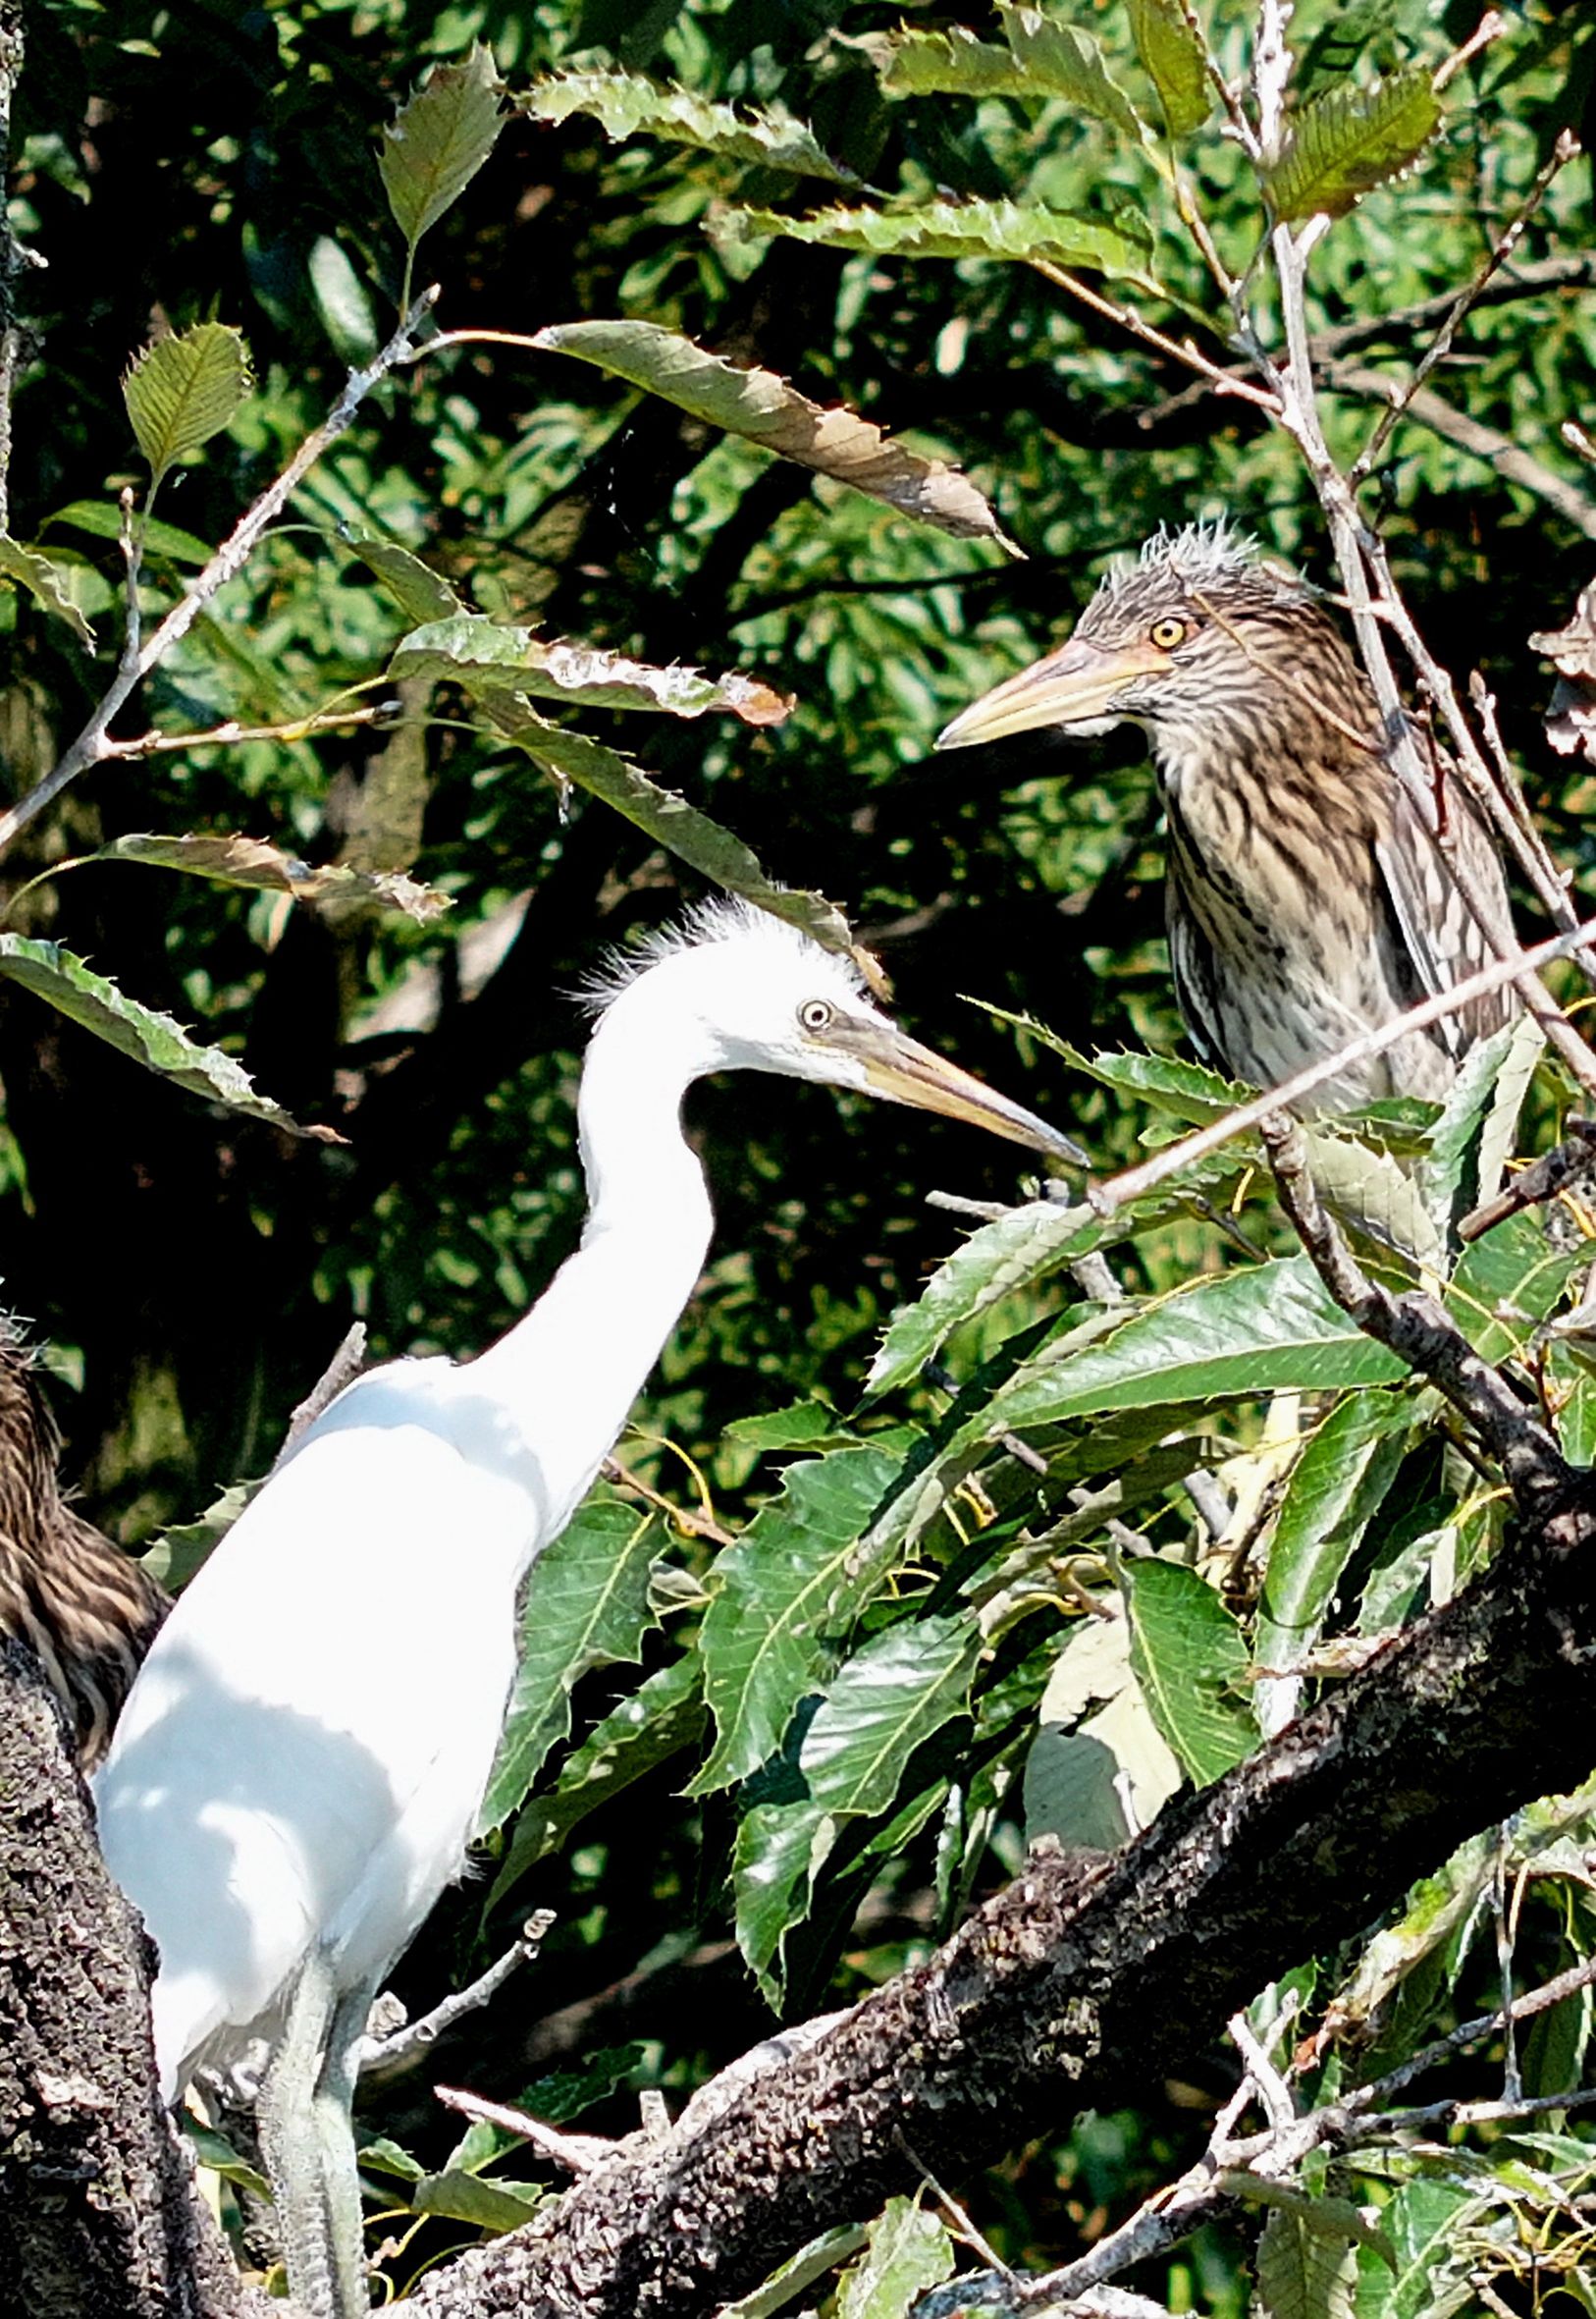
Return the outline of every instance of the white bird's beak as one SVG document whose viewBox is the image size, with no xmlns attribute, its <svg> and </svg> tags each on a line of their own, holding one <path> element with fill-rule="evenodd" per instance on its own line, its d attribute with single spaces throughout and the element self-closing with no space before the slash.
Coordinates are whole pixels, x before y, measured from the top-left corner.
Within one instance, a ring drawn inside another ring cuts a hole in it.
<svg viewBox="0 0 1596 2319">
<path fill-rule="evenodd" d="M 970 1074 L 887 1022 L 849 1016 L 835 1020 L 821 1041 L 860 1062 L 872 1092 L 888 1100 L 959 1119 L 1079 1167 L 1090 1167 L 1090 1159 L 1080 1146 L 1039 1118 L 991 1090 Z"/>
<path fill-rule="evenodd" d="M 1125 714 L 1110 705 L 1121 687 L 1136 676 L 1160 673 L 1169 667 L 1169 654 L 1143 640 L 1124 646 L 1103 646 L 1074 635 L 1059 648 L 986 693 L 956 717 L 936 738 L 937 750 L 985 743 L 1033 729 L 1059 727 L 1089 733 L 1105 731 Z"/>
</svg>

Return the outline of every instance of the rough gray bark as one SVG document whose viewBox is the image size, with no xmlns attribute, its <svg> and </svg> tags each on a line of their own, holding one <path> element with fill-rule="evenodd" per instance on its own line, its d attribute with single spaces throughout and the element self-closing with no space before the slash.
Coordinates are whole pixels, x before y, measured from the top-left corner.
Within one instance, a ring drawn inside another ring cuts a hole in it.
<svg viewBox="0 0 1596 2319">
<path fill-rule="evenodd" d="M 1088 2106 L 1118 2107 L 1212 2039 L 1235 2008 L 1303 1958 L 1357 1931 L 1470 1834 L 1533 1798 L 1578 1785 L 1596 1757 L 1596 1494 L 1582 1479 L 1578 1493 L 1549 1507 L 1467 1592 L 1398 1639 L 1338 1694 L 1216 1786 L 1166 1810 L 1144 1836 L 1101 1866 L 1044 1858 L 981 1912 L 937 1957 L 869 1999 L 808 2053 L 746 2090 L 694 2138 L 619 2159 L 584 2181 L 549 2219 L 425 2279 L 412 2304 L 421 2319 L 698 2319 L 755 2285 L 821 2229 L 860 2216 L 920 2180 L 915 2158 L 951 2180 Z"/>
<path fill-rule="evenodd" d="M 0 2319 L 238 2319 L 254 2304 L 194 2206 L 189 2172 L 169 2130 L 155 2088 L 142 1938 L 136 1920 L 103 1867 L 58 1708 L 27 1647 L 0 1637 Z"/>
</svg>

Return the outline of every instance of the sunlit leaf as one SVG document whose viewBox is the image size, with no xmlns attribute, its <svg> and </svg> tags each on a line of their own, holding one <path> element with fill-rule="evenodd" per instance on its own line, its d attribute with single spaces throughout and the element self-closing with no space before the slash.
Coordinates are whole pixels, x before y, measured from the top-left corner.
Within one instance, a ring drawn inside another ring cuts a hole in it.
<svg viewBox="0 0 1596 2319">
<path fill-rule="evenodd" d="M 1268 2216 L 1258 2241 L 1255 2262 L 1256 2293 L 1252 2308 L 1258 2319 L 1353 2319 L 1357 2272 L 1357 2238 L 1344 2227 L 1334 2228 L 1334 2215 L 1346 2201 L 1320 2202 L 1332 2211 L 1315 2218 L 1304 2211 L 1276 2208 Z"/>
<path fill-rule="evenodd" d="M 537 81 L 515 100 L 518 109 L 544 123 L 559 123 L 578 113 L 596 118 L 610 137 L 619 140 L 644 132 L 739 161 L 844 184 L 858 183 L 853 173 L 826 155 L 806 127 L 783 114 L 712 101 L 679 85 L 665 86 L 630 72 L 594 70 L 559 73 Z"/>
<path fill-rule="evenodd" d="M 780 236 L 825 246 L 918 258 L 980 258 L 1015 262 L 1043 261 L 1138 279 L 1144 274 L 1152 238 L 1130 231 L 1135 213 L 1126 212 L 1114 223 L 1003 200 L 942 200 L 894 211 L 839 207 L 799 218 L 755 208 L 733 212 L 727 225 L 753 237 Z"/>
<path fill-rule="evenodd" d="M 216 322 L 207 322 L 157 340 L 133 359 L 123 380 L 124 401 L 139 446 L 157 485 L 177 461 L 194 453 L 231 423 L 252 388 L 249 351 L 239 331 Z"/>
<path fill-rule="evenodd" d="M 235 835 L 167 836 L 131 832 L 69 866 L 119 861 L 175 871 L 228 887 L 285 892 L 308 906 L 330 901 L 366 904 L 373 912 L 401 916 L 418 925 L 432 924 L 451 907 L 450 897 L 398 872 L 360 870 L 341 864 L 308 865 L 266 841 Z"/>
<path fill-rule="evenodd" d="M 332 1128 L 300 1126 L 280 1106 L 258 1093 L 241 1065 L 219 1049 L 200 1046 L 171 1017 L 130 998 L 107 979 L 94 973 L 83 959 L 54 944 L 6 932 L 0 935 L 0 976 L 27 988 L 62 1013 L 138 1063 L 188 1092 L 299 1137 L 335 1142 L 342 1140 Z"/>
<path fill-rule="evenodd" d="M 492 50 L 475 41 L 462 63 L 434 66 L 425 81 L 383 131 L 377 163 L 395 221 L 411 250 L 430 227 L 446 213 L 488 159 L 503 125 L 502 87 Z"/>
<path fill-rule="evenodd" d="M 1151 1557 L 1127 1562 L 1123 1575 L 1130 1617 L 1132 1663 L 1154 1722 L 1196 1785 L 1201 1786 L 1219 1778 L 1251 1752 L 1259 1740 L 1248 1684 L 1249 1652 L 1241 1631 L 1212 1587 L 1188 1566 Z"/>
<path fill-rule="evenodd" d="M 997 0 L 997 11 L 1010 48 L 1034 89 L 1062 99 L 1140 142 L 1146 133 L 1130 100 L 1110 75 L 1095 40 L 1073 25 L 1022 0 Z"/>
<path fill-rule="evenodd" d="M 389 667 L 392 677 L 452 677 L 470 686 L 480 677 L 493 692 L 506 688 L 565 702 L 620 710 L 653 710 L 687 719 L 721 710 L 754 727 L 779 724 L 790 712 L 793 702 L 759 680 L 734 672 L 714 678 L 684 667 L 657 668 L 612 653 L 563 642 L 546 642 L 524 627 L 500 624 L 479 614 L 459 612 L 417 628 L 397 647 Z"/>
<path fill-rule="evenodd" d="M 27 547 L 0 532 L 0 574 L 26 589 L 47 611 L 67 622 L 81 643 L 92 646 L 95 637 L 89 623 L 67 590 L 70 567 L 53 561 L 36 549 Z"/>
<path fill-rule="evenodd" d="M 468 614 L 468 607 L 448 582 L 412 552 L 396 543 L 343 529 L 339 535 L 343 543 L 368 566 L 415 627 Z"/>
<path fill-rule="evenodd" d="M 871 2227 L 868 2249 L 858 2262 L 845 2270 L 838 2283 L 835 2319 L 902 2319 L 922 2293 L 950 2277 L 955 2265 L 954 2250 L 942 2220 L 912 2199 L 893 2197 Z"/>
<path fill-rule="evenodd" d="M 1204 125 L 1214 101 L 1202 40 L 1181 0 L 1129 0 L 1129 23 L 1139 58 L 1154 87 L 1171 135 L 1185 136 Z"/>
<path fill-rule="evenodd" d="M 826 407 L 812 402 L 773 371 L 734 364 L 657 323 L 595 321 L 549 327 L 538 334 L 538 345 L 582 358 L 691 412 L 694 416 L 841 482 L 955 536 L 991 538 L 1009 546 L 984 494 L 954 467 L 906 450 L 873 422 L 841 405 Z"/>
<path fill-rule="evenodd" d="M 369 295 L 345 250 L 330 235 L 323 235 L 312 244 L 307 267 L 312 293 L 322 323 L 340 359 L 352 367 L 368 363 L 379 348 L 380 340 Z"/>
<path fill-rule="evenodd" d="M 1294 118 L 1292 130 L 1279 159 L 1263 171 L 1263 189 L 1278 218 L 1289 223 L 1316 215 L 1340 217 L 1363 194 L 1401 175 L 1421 153 L 1441 123 L 1441 109 L 1426 69 L 1413 67 L 1394 75 L 1370 91 L 1345 83 L 1304 105 Z"/>
</svg>

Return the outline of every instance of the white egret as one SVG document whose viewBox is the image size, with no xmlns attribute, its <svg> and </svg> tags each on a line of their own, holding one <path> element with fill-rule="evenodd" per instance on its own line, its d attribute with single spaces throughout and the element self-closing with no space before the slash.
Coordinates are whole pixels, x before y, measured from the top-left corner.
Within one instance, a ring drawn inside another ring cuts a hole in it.
<svg viewBox="0 0 1596 2319">
<path fill-rule="evenodd" d="M 196 2064 L 236 2062 L 262 2036 L 274 2045 L 258 2098 L 263 2149 L 277 2195 L 292 2292 L 313 2313 L 346 2317 L 367 2307 L 350 2105 L 358 2043 L 379 1982 L 460 1865 L 492 1763 L 514 1669 L 514 1597 L 533 1557 L 562 1530 L 596 1475 L 699 1275 L 714 1223 L 704 1176 L 678 1125 L 682 1093 L 701 1075 L 748 1067 L 861 1090 L 973 1122 L 1040 1152 L 1080 1162 L 1069 1140 L 905 1036 L 870 1001 L 852 965 L 747 904 L 716 902 L 615 967 L 593 992 L 599 1014 L 580 1082 L 579 1134 L 590 1207 L 580 1245 L 528 1315 L 478 1358 L 399 1360 L 351 1382 L 302 1434 L 176 1606 L 133 1687 L 96 1788 L 102 1843 L 112 1871 L 142 1913 L 161 1952 L 152 2004 L 162 2090 L 173 2101 Z"/>
</svg>

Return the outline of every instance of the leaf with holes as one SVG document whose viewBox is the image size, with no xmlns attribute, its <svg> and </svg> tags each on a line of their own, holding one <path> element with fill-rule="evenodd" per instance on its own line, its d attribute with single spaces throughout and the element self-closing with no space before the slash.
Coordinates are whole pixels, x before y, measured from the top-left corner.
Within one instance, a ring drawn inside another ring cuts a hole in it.
<svg viewBox="0 0 1596 2319">
<path fill-rule="evenodd" d="M 954 536 L 990 538 L 1011 549 L 986 499 L 968 478 L 942 460 L 923 457 L 890 440 L 882 428 L 842 405 L 826 407 L 813 402 L 773 371 L 731 363 L 675 332 L 649 322 L 593 321 L 546 328 L 537 335 L 537 345 L 578 357 L 670 402 L 694 416 L 842 483 Z"/>
<path fill-rule="evenodd" d="M 1341 217 L 1363 195 L 1399 176 L 1414 162 L 1435 134 L 1443 115 L 1426 69 L 1413 67 L 1394 75 L 1369 91 L 1345 83 L 1310 101 L 1296 115 L 1292 132 L 1279 158 L 1262 172 L 1263 189 L 1278 219 L 1289 224 L 1316 215 Z"/>
<path fill-rule="evenodd" d="M 537 81 L 515 100 L 518 109 L 537 121 L 556 125 L 579 113 L 596 119 L 610 137 L 617 141 L 639 134 L 653 135 L 741 162 L 848 185 L 859 183 L 853 173 L 827 156 L 804 125 L 782 114 L 712 101 L 679 85 L 665 86 L 628 72 L 592 70 L 559 73 Z"/>
<path fill-rule="evenodd" d="M 124 403 L 141 451 L 157 486 L 176 462 L 193 454 L 230 424 L 253 387 L 248 350 L 239 331 L 219 323 L 207 322 L 156 341 L 134 358 L 123 380 Z"/>
<path fill-rule="evenodd" d="M 258 1093 L 243 1068 L 222 1050 L 198 1046 L 173 1018 L 128 998 L 117 986 L 91 971 L 83 959 L 54 944 L 5 932 L 0 935 L 0 978 L 16 982 L 144 1067 L 191 1093 L 298 1137 L 336 1143 L 344 1140 L 330 1127 L 301 1127 L 283 1108 Z"/>
<path fill-rule="evenodd" d="M 411 251 L 427 230 L 445 214 L 489 158 L 505 117 L 501 110 L 502 85 L 491 50 L 477 41 L 461 63 L 436 66 L 383 133 L 377 161 L 393 217 Z"/>
</svg>

